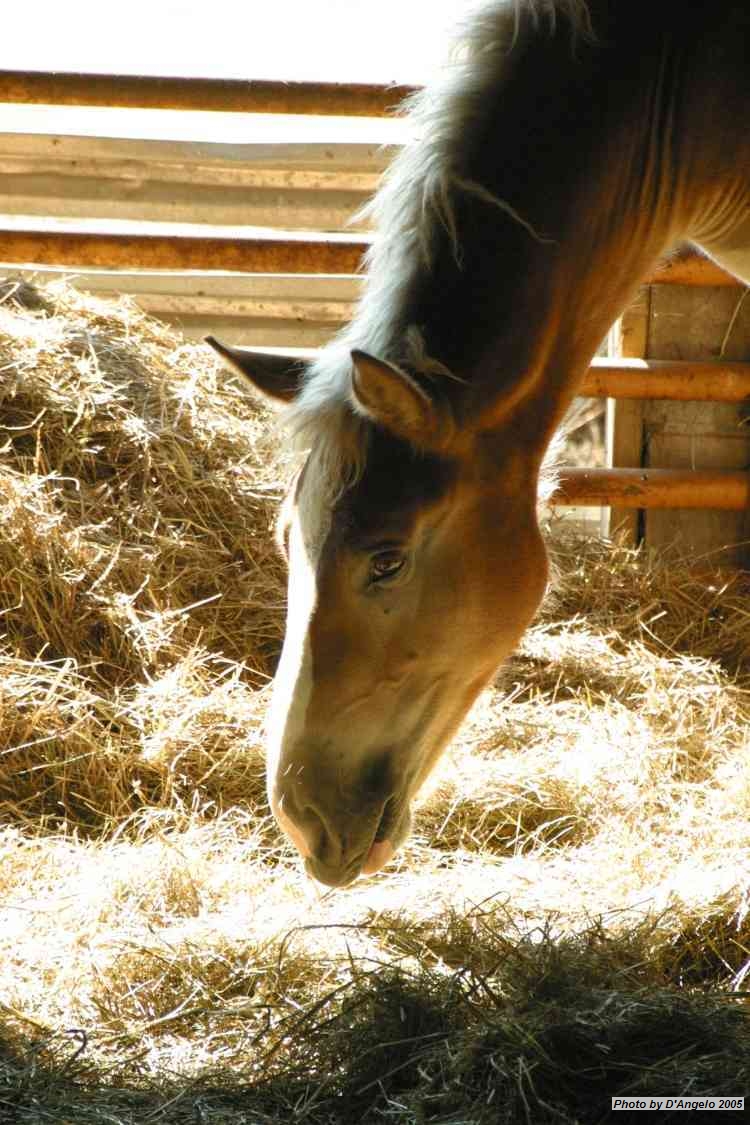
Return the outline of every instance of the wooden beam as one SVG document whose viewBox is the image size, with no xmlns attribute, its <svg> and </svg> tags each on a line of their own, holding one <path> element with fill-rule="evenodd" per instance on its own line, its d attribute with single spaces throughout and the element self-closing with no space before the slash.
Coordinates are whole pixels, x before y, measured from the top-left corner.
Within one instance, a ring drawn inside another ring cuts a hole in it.
<svg viewBox="0 0 750 1125">
<path fill-rule="evenodd" d="M 624 468 L 639 467 L 643 462 L 644 433 L 643 428 L 643 400 L 635 399 L 619 400 L 609 397 L 605 405 L 605 466 L 612 468 Z M 633 359 L 644 360 L 648 354 L 648 341 L 651 303 L 653 290 L 650 285 L 641 285 L 634 300 L 624 309 L 621 316 L 613 327 L 610 338 L 611 354 L 621 360 Z M 602 512 L 601 522 L 604 534 L 614 537 L 624 545 L 636 547 L 642 539 L 642 513 L 637 509 L 613 506 Z"/>
<path fill-rule="evenodd" d="M 658 508 L 716 509 L 740 511 L 750 508 L 750 473 L 730 470 L 705 471 L 668 469 L 589 469 L 563 468 L 560 472 L 558 489 L 549 502 L 555 506 L 615 506 L 619 508 L 653 509 Z"/>
<path fill-rule="evenodd" d="M 643 458 L 639 464 L 660 469 L 716 471 L 744 471 L 750 467 L 750 432 L 746 424 L 746 404 L 727 402 L 671 402 L 643 399 Z M 750 359 L 750 305 L 741 293 L 726 289 L 697 290 L 688 286 L 653 286 L 649 332 L 649 357 L 678 359 L 690 363 L 712 361 L 719 355 L 726 364 Z M 679 509 L 644 511 L 642 519 L 646 546 L 658 550 L 679 542 L 681 554 L 702 557 L 720 550 L 723 564 L 750 567 L 750 509 L 687 511 Z"/>
<path fill-rule="evenodd" d="M 0 102 L 65 106 L 94 106 L 114 108 L 228 112 L 264 114 L 292 114 L 381 117 L 394 113 L 403 99 L 414 91 L 413 86 L 353 83 L 261 81 L 227 80 L 223 79 L 0 70 Z"/>
<path fill-rule="evenodd" d="M 662 399 L 676 401 L 708 401 L 738 403 L 750 400 L 750 363 L 721 361 L 711 362 L 665 361 L 595 359 L 585 377 L 579 391 L 581 395 L 593 397 L 610 397 L 620 399 Z"/>
</svg>

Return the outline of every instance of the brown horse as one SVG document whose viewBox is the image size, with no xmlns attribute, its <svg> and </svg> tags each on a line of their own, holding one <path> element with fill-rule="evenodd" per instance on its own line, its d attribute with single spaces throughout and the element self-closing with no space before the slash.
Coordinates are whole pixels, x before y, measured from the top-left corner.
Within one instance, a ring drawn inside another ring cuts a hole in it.
<svg viewBox="0 0 750 1125">
<path fill-rule="evenodd" d="M 545 591 L 548 566 L 535 512 L 537 478 L 545 449 L 600 341 L 655 260 L 682 239 L 697 243 L 737 275 L 750 279 L 750 5 L 744 0 L 692 4 L 667 0 L 496 0 L 482 5 L 464 31 L 459 53 L 443 78 L 412 102 L 418 137 L 398 156 L 374 202 L 377 232 L 361 304 L 352 323 L 307 370 L 293 360 L 213 346 L 264 393 L 287 402 L 290 427 L 309 454 L 282 512 L 280 530 L 289 562 L 288 624 L 271 707 L 268 777 L 271 806 L 314 877 L 336 887 L 387 863 L 409 830 L 411 800 L 472 703 L 526 629 Z"/>
</svg>

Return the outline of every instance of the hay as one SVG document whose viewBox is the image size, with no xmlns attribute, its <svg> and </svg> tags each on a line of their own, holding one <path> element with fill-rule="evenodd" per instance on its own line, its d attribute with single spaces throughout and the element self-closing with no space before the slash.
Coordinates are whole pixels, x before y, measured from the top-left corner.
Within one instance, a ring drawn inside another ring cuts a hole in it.
<svg viewBox="0 0 750 1125">
<path fill-rule="evenodd" d="M 260 706 L 253 689 L 267 681 L 281 643 L 284 575 L 270 532 L 286 469 L 266 436 L 272 428 L 266 411 L 223 375 L 205 348 L 190 346 L 127 301 L 106 304 L 59 283 L 42 289 L 9 280 L 0 287 L 1 424 L 0 429 L 0 605 L 2 609 L 2 737 L 12 775 L 0 774 L 0 796 L 28 820 L 103 827 L 145 805 L 190 805 L 197 783 L 206 801 L 243 799 L 255 808 L 263 793 L 257 734 Z"/>
<path fill-rule="evenodd" d="M 270 441 L 267 415 L 217 370 L 213 359 L 123 303 L 105 304 L 61 286 L 42 289 L 8 281 L 0 308 L 0 519 L 0 1124 L 94 1125 L 401 1122 L 439 1125 L 603 1121 L 615 1093 L 741 1094 L 748 1082 L 747 981 L 750 961 L 750 584 L 746 574 L 689 573 L 676 563 L 600 542 L 560 540 L 554 546 L 563 580 L 515 655 L 476 707 L 423 795 L 412 838 L 389 871 L 334 894 L 311 885 L 271 822 L 264 795 L 261 724 L 282 627 L 283 577 L 269 530 L 287 467 Z"/>
<path fill-rule="evenodd" d="M 283 483 L 280 461 L 265 438 L 270 425 L 266 412 L 226 377 L 204 348 L 189 345 L 126 301 L 110 304 L 83 297 L 61 283 L 39 291 L 24 283 L 7 282 L 0 291 L 0 364 L 2 368 L 2 471 L 0 499 L 4 531 L 0 568 L 5 634 L 12 648 L 29 659 L 74 660 L 90 678 L 125 687 L 168 664 L 199 641 L 208 650 L 245 662 L 255 684 L 267 677 L 279 646 L 284 574 L 268 528 Z"/>
</svg>

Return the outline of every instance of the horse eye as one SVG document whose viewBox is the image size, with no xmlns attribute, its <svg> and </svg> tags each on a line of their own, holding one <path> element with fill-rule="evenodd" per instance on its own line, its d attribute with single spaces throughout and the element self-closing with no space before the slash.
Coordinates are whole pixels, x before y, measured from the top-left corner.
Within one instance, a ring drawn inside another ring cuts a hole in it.
<svg viewBox="0 0 750 1125">
<path fill-rule="evenodd" d="M 370 563 L 370 582 L 374 584 L 384 582 L 395 577 L 404 569 L 406 562 L 406 555 L 398 549 L 388 549 L 379 552 L 372 556 Z"/>
</svg>

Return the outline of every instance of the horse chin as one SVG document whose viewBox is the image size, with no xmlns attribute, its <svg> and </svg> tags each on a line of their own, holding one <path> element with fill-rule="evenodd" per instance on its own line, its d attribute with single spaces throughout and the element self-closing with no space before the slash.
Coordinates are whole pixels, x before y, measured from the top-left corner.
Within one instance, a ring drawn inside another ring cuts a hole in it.
<svg viewBox="0 0 750 1125">
<path fill-rule="evenodd" d="M 360 874 L 365 876 L 374 874 L 380 870 L 388 863 L 395 853 L 396 849 L 388 839 L 380 842 L 373 844 L 364 862 L 359 861 L 337 868 L 331 868 L 313 857 L 305 858 L 305 869 L 307 874 L 319 882 L 331 888 L 343 888 L 355 882 Z"/>
<path fill-rule="evenodd" d="M 367 876 L 375 874 L 387 865 L 396 853 L 409 833 L 411 825 L 411 816 L 407 806 L 397 824 L 389 819 L 387 835 L 373 842 L 364 860 L 360 858 L 338 867 L 331 867 L 313 856 L 306 856 L 304 865 L 306 873 L 318 882 L 333 888 L 342 888 L 352 884 L 361 875 Z"/>
<path fill-rule="evenodd" d="M 359 865 L 331 868 L 313 857 L 305 858 L 304 867 L 307 875 L 319 883 L 331 888 L 342 888 L 348 886 L 356 880 L 361 870 Z"/>
</svg>

